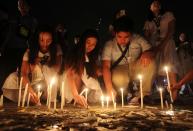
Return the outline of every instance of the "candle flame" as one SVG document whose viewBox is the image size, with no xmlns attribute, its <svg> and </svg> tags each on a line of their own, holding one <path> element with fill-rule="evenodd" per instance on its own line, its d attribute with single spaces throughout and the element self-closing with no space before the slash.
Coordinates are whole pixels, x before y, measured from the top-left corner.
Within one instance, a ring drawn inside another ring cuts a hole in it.
<svg viewBox="0 0 193 131">
<path fill-rule="evenodd" d="M 168 71 L 168 66 L 165 66 L 164 69 L 166 71 Z"/>
<path fill-rule="evenodd" d="M 142 79 L 142 75 L 140 74 L 139 73 L 138 77 L 141 81 Z"/>
<path fill-rule="evenodd" d="M 50 84 L 53 85 L 55 83 L 56 79 L 54 76 L 51 80 Z"/>
<path fill-rule="evenodd" d="M 104 96 L 102 94 L 101 99 L 102 102 L 104 100 Z"/>
</svg>

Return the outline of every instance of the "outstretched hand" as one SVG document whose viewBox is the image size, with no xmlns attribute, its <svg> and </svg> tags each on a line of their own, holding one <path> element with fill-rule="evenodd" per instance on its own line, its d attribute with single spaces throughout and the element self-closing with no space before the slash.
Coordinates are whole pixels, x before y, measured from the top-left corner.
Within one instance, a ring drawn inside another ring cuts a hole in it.
<svg viewBox="0 0 193 131">
<path fill-rule="evenodd" d="M 34 103 L 32 104 L 36 104 L 40 101 L 39 100 L 37 95 L 31 87 L 29 87 L 29 92 L 31 96 L 30 97 L 30 102 Z"/>
<path fill-rule="evenodd" d="M 150 64 L 153 59 L 154 55 L 153 53 L 148 51 L 149 52 L 145 52 L 141 55 L 140 60 L 140 64 L 145 67 L 146 67 Z"/>
<path fill-rule="evenodd" d="M 85 96 L 77 95 L 75 96 L 74 97 L 75 102 L 84 107 L 87 108 L 88 106 L 86 99 L 83 97 Z"/>
</svg>

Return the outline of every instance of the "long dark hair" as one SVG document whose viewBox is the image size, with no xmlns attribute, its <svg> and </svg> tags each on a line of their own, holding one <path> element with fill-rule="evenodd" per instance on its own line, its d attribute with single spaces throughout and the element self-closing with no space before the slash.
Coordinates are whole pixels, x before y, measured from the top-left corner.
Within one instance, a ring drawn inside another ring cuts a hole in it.
<svg viewBox="0 0 193 131">
<path fill-rule="evenodd" d="M 52 28 L 49 26 L 45 25 L 40 27 L 39 27 L 37 31 L 34 36 L 34 37 L 30 43 L 29 50 L 29 63 L 31 64 L 35 64 L 35 60 L 38 56 L 38 52 L 40 51 L 39 38 L 39 34 L 42 32 L 47 32 L 51 34 L 52 36 L 52 43 L 49 45 L 50 59 L 48 63 L 48 66 L 52 66 L 56 64 L 56 58 L 57 48 L 56 46 L 54 34 Z"/>
<path fill-rule="evenodd" d="M 98 58 L 99 51 L 100 47 L 99 40 L 99 36 L 96 30 L 92 29 L 86 29 L 88 30 L 84 31 L 80 37 L 80 41 L 79 42 L 72 50 L 67 56 L 68 56 L 65 61 L 66 69 L 71 68 L 78 74 L 81 75 L 84 67 L 85 57 L 86 49 L 85 51 L 86 46 L 86 42 L 87 38 L 92 37 L 96 38 L 97 39 L 97 43 L 94 49 L 90 52 L 87 55 L 89 59 L 90 68 L 91 68 L 89 72 L 89 76 L 94 77 L 96 77 L 97 62 Z"/>
</svg>

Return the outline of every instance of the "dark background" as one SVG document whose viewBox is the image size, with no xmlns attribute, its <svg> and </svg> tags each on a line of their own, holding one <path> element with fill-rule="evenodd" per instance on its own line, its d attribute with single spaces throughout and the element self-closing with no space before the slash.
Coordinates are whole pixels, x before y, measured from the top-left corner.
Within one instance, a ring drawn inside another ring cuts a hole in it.
<svg viewBox="0 0 193 131">
<path fill-rule="evenodd" d="M 31 7 L 31 14 L 37 19 L 39 24 L 49 24 L 55 26 L 59 23 L 64 23 L 69 32 L 71 39 L 75 35 L 80 33 L 89 27 L 96 28 L 100 18 L 101 18 L 100 30 L 99 31 L 103 44 L 106 39 L 109 24 L 112 22 L 115 12 L 119 10 L 124 8 L 129 12 L 129 16 L 135 21 L 136 32 L 142 34 L 143 32 L 143 27 L 146 17 L 149 6 L 152 0 L 54 0 L 50 1 L 46 0 L 29 0 Z M 193 41 L 193 6 L 191 0 L 162 0 L 164 8 L 173 12 L 176 18 L 176 27 L 175 40 L 180 32 L 184 31 L 188 34 L 189 38 Z M 15 59 L 12 57 L 9 58 L 5 57 L 6 58 L 0 58 L 0 89 L 5 79 L 11 72 L 15 71 L 16 64 L 19 60 Z M 0 0 L 0 9 L 7 13 L 7 16 L 9 16 L 9 19 L 14 18 L 19 13 L 17 7 L 17 0 Z M 13 55 L 14 56 L 13 52 L 10 53 Z"/>
<path fill-rule="evenodd" d="M 129 12 L 129 14 L 135 23 L 136 30 L 138 33 L 142 33 L 143 25 L 146 18 L 147 10 L 151 1 L 152 0 L 54 0 L 50 1 L 46 0 L 29 0 L 31 5 L 32 10 L 31 11 L 32 15 L 36 17 L 39 23 L 43 23 L 55 25 L 58 23 L 62 23 L 66 24 L 67 28 L 72 35 L 81 33 L 85 28 L 90 27 L 95 28 L 100 18 L 102 18 L 100 29 L 101 36 L 107 32 L 108 26 L 112 21 L 114 14 L 117 10 L 124 8 Z M 181 31 L 185 31 L 190 37 L 191 40 L 193 36 L 192 29 L 193 31 L 193 6 L 191 0 L 162 0 L 164 8 L 173 12 L 176 18 L 176 37 Z M 7 12 L 9 16 L 13 16 L 18 12 L 17 7 L 17 0 L 0 0 L 0 7 Z"/>
</svg>

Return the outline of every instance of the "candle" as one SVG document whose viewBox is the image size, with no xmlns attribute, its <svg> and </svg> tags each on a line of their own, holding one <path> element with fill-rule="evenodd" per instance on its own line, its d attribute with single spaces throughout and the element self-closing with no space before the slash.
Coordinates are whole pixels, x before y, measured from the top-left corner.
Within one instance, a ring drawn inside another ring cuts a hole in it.
<svg viewBox="0 0 193 131">
<path fill-rule="evenodd" d="M 55 77 L 53 77 L 50 83 L 49 92 L 49 98 L 48 109 L 50 109 L 51 105 L 52 91 L 52 87 L 55 81 Z"/>
<path fill-rule="evenodd" d="M 49 91 L 50 85 L 48 85 L 47 90 L 47 100 L 46 104 L 48 107 L 49 103 Z"/>
<path fill-rule="evenodd" d="M 166 65 L 164 68 L 166 72 L 167 80 L 168 84 L 168 88 L 170 96 L 171 102 L 170 106 L 173 111 L 173 104 L 172 106 L 173 100 L 171 91 L 170 82 L 168 70 L 168 67 Z"/>
<path fill-rule="evenodd" d="M 18 108 L 21 104 L 21 91 L 22 85 L 23 77 L 21 77 L 19 85 L 19 89 L 18 102 Z"/>
<path fill-rule="evenodd" d="M 1 95 L 0 102 L 0 107 L 3 107 L 3 95 Z"/>
<path fill-rule="evenodd" d="M 64 89 L 64 81 L 62 82 L 61 95 L 61 109 L 62 111 L 65 104 Z"/>
<path fill-rule="evenodd" d="M 40 97 L 41 99 L 41 94 L 40 89 L 41 91 L 41 86 L 39 84 L 37 88 L 38 92 L 38 96 L 39 104 L 41 104 Z"/>
<path fill-rule="evenodd" d="M 57 90 L 56 88 L 55 93 L 56 93 L 54 101 L 54 110 L 58 109 L 57 108 Z"/>
<path fill-rule="evenodd" d="M 23 108 L 25 106 L 25 102 L 28 89 L 28 82 L 25 87 L 23 98 L 22 105 Z"/>
<path fill-rule="evenodd" d="M 41 92 L 40 94 L 41 86 L 39 84 L 37 88 L 38 92 L 38 99 L 40 99 L 40 98 Z"/>
<path fill-rule="evenodd" d="M 27 105 L 27 107 L 29 107 L 30 97 L 31 99 L 31 94 L 29 92 L 28 96 Z"/>
<path fill-rule="evenodd" d="M 107 109 L 109 106 L 109 97 L 107 95 L 106 99 Z"/>
<path fill-rule="evenodd" d="M 161 109 L 163 109 L 163 95 L 162 90 L 163 92 L 162 88 L 159 88 L 160 95 L 161 105 Z"/>
<path fill-rule="evenodd" d="M 140 81 L 140 89 L 141 101 L 141 108 L 143 108 L 143 95 L 142 82 L 142 75 L 138 75 L 138 77 Z"/>
<path fill-rule="evenodd" d="M 171 90 L 169 77 L 168 68 L 169 67 L 165 66 L 166 76 L 167 76 L 168 88 L 170 96 L 171 101 L 173 104 L 173 100 Z"/>
<path fill-rule="evenodd" d="M 121 90 L 121 94 L 122 102 L 122 107 L 124 107 L 124 100 L 123 93 L 124 95 L 123 90 L 123 88 L 119 89 Z"/>
<path fill-rule="evenodd" d="M 112 91 L 112 97 L 113 105 L 115 103 L 114 99 L 114 95 Z"/>
<path fill-rule="evenodd" d="M 116 110 L 116 102 L 114 102 L 113 106 L 114 104 L 114 110 Z"/>
<path fill-rule="evenodd" d="M 104 96 L 102 94 L 101 99 L 101 105 L 103 109 L 104 107 Z"/>
</svg>

